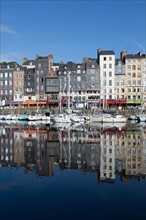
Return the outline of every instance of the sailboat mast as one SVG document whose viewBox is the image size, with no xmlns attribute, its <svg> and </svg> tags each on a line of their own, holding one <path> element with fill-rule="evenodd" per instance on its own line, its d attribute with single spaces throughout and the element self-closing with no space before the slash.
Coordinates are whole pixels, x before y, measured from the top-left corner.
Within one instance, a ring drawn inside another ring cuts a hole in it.
<svg viewBox="0 0 146 220">
<path fill-rule="evenodd" d="M 68 72 L 67 79 L 67 108 L 69 111 L 70 107 L 70 75 Z"/>
</svg>

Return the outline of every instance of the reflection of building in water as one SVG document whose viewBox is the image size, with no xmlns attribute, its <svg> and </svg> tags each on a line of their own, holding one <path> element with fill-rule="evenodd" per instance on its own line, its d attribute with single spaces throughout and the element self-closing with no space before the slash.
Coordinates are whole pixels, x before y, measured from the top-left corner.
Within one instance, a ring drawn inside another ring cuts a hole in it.
<svg viewBox="0 0 146 220">
<path fill-rule="evenodd" d="M 124 180 L 128 178 L 138 178 L 143 177 L 144 174 L 145 176 L 144 168 L 146 163 L 144 161 L 144 140 L 143 131 L 136 129 L 138 130 L 127 130 L 125 133 L 125 135 L 123 135 L 119 138 L 117 138 L 115 145 L 115 152 L 117 168 L 117 171 L 122 172 L 122 179 Z"/>
<path fill-rule="evenodd" d="M 25 164 L 24 149 L 24 134 L 21 130 L 15 129 L 13 130 L 14 136 L 14 161 L 17 165 L 18 166 L 24 165 Z"/>
<path fill-rule="evenodd" d="M 46 158 L 47 154 L 46 153 L 46 148 L 47 132 L 46 130 L 28 129 L 29 130 L 24 130 L 24 136 L 25 154 L 25 159 L 26 171 L 29 170 L 33 170 L 35 169 L 38 174 L 41 175 L 46 175 L 47 170 L 46 166 L 48 161 Z"/>
<path fill-rule="evenodd" d="M 135 131 L 127 131 L 126 133 L 125 150 L 125 167 L 126 175 L 135 176 L 141 175 L 141 157 L 143 140 L 142 138 L 142 134 L 139 129 Z"/>
<path fill-rule="evenodd" d="M 60 158 L 59 160 L 61 169 L 68 169 L 66 168 L 75 169 L 80 169 L 84 171 L 84 172 L 87 171 L 92 170 L 97 171 L 97 167 L 99 166 L 99 159 L 100 151 L 99 140 L 95 139 L 94 137 L 94 133 L 92 133 L 78 132 L 67 130 L 69 131 L 59 131 L 59 135 L 60 145 Z M 99 134 L 98 137 L 99 139 Z"/>
<path fill-rule="evenodd" d="M 46 143 L 47 150 L 48 164 L 49 162 L 48 167 L 49 171 L 48 174 L 49 176 L 53 176 L 54 174 L 54 170 L 53 168 L 54 164 L 59 162 L 60 152 L 60 147 L 59 140 L 58 131 L 54 129 L 55 130 L 51 130 L 47 132 L 47 145 Z"/>
<path fill-rule="evenodd" d="M 14 163 L 14 156 L 13 141 L 13 137 L 12 128 L 8 129 L 10 128 L 1 127 L 0 130 L 0 165 L 3 166 L 12 166 L 16 165 Z"/>
<path fill-rule="evenodd" d="M 100 163 L 100 172 L 99 181 L 110 181 L 115 179 L 115 145 L 116 135 L 118 134 L 113 133 L 106 131 L 108 132 L 101 132 L 101 140 L 100 138 L 101 146 Z"/>
<path fill-rule="evenodd" d="M 113 128 L 108 129 L 88 127 L 85 131 L 63 130 L 51 130 L 27 128 L 11 128 L 1 127 L 0 132 L 0 166 L 25 166 L 25 173 L 31 170 L 36 172 L 40 176 L 54 176 L 54 166 L 58 164 L 61 170 L 68 169 L 78 169 L 84 172 L 93 172 L 98 173 L 99 182 L 114 182 L 115 174 L 120 174 L 123 180 L 131 178 L 142 178 L 146 176 L 146 130 L 120 130 Z"/>
<path fill-rule="evenodd" d="M 146 175 L 146 125 L 143 129 L 142 136 L 143 141 L 143 145 L 141 146 L 143 146 L 142 153 L 142 160 L 141 161 L 142 165 L 142 169 L 141 170 L 144 175 Z"/>
</svg>

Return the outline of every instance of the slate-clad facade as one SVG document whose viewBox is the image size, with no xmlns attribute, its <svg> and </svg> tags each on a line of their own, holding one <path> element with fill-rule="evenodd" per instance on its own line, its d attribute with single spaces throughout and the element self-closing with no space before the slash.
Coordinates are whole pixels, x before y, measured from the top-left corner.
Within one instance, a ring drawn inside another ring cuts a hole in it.
<svg viewBox="0 0 146 220">
<path fill-rule="evenodd" d="M 0 66 L 0 99 L 1 105 L 10 105 L 10 106 L 12 105 L 13 97 L 13 76 L 14 66 L 7 65 L 9 66 Z"/>
</svg>

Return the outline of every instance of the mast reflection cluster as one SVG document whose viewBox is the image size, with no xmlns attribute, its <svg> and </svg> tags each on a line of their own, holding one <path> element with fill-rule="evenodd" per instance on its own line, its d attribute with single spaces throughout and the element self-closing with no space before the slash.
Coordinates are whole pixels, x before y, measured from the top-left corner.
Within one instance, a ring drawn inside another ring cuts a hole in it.
<svg viewBox="0 0 146 220">
<path fill-rule="evenodd" d="M 24 172 L 35 171 L 38 176 L 54 176 L 54 166 L 58 165 L 61 170 L 70 169 L 75 169 L 80 170 L 85 174 L 89 172 L 93 172 L 97 174 L 98 178 L 98 182 L 104 182 L 115 183 L 116 175 L 120 175 L 122 182 L 132 178 L 140 180 L 142 178 L 146 178 L 146 128 L 135 127 L 135 129 L 131 128 L 125 128 L 119 129 L 115 127 L 111 128 L 87 127 L 85 129 L 76 131 L 71 129 L 56 129 L 54 128 L 46 129 L 46 127 L 37 128 L 32 126 L 15 126 L 0 124 L 0 163 L 1 167 L 24 167 Z"/>
</svg>

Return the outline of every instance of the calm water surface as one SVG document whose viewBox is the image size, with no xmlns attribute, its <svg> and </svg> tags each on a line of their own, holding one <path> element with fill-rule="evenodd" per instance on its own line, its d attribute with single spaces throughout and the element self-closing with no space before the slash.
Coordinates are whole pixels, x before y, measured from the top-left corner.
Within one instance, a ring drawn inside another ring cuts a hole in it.
<svg viewBox="0 0 146 220">
<path fill-rule="evenodd" d="M 32 220 L 49 219 L 57 220 L 60 219 L 121 219 L 146 219 L 146 126 L 132 125 L 128 127 L 106 127 L 97 125 L 90 127 L 79 127 L 75 129 L 62 127 L 58 128 L 55 127 L 49 128 L 43 125 L 38 125 L 25 123 L 19 124 L 11 124 L 1 123 L 0 128 L 0 219 L 4 220 L 15 219 L 28 219 Z"/>
</svg>

